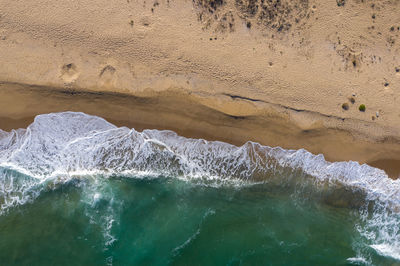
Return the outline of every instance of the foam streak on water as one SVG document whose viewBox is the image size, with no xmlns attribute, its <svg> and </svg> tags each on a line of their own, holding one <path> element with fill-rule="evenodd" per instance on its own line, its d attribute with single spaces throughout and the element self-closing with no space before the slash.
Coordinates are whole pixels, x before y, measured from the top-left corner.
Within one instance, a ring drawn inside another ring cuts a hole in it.
<svg viewBox="0 0 400 266">
<path fill-rule="evenodd" d="M 140 132 L 124 127 L 119 128 L 98 117 L 72 112 L 38 115 L 28 128 L 5 132 L 0 130 L 0 196 L 1 212 L 5 212 L 10 208 L 34 200 L 43 188 L 43 184 L 69 181 L 75 177 L 99 174 L 110 176 L 115 175 L 139 176 L 144 175 L 177 177 L 182 179 L 207 185 L 238 185 L 256 182 L 267 182 L 277 176 L 300 176 L 321 185 L 331 184 L 351 190 L 363 195 L 363 205 L 360 209 L 365 218 L 365 224 L 359 226 L 359 231 L 377 252 L 395 258 L 400 258 L 399 223 L 398 213 L 400 204 L 400 180 L 392 180 L 381 170 L 354 162 L 327 162 L 322 155 L 314 155 L 304 150 L 287 150 L 265 146 L 250 141 L 239 147 L 222 142 L 183 138 L 170 131 L 145 130 Z M 87 204 L 96 204 L 100 197 L 94 190 Z M 103 219 L 102 223 L 109 227 L 117 221 L 111 216 Z M 109 243 L 113 241 L 112 236 L 108 234 Z M 368 209 L 373 202 L 373 213 Z M 111 205 L 106 208 L 117 208 Z"/>
</svg>

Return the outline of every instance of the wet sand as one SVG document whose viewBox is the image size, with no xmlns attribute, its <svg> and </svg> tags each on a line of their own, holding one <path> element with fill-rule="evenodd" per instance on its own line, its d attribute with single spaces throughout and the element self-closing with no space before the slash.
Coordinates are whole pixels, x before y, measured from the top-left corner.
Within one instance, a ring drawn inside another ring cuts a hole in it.
<svg viewBox="0 0 400 266">
<path fill-rule="evenodd" d="M 165 91 L 158 94 L 144 95 L 140 97 L 121 93 L 65 90 L 54 88 L 1 83 L 0 88 L 0 128 L 8 131 L 12 129 L 27 127 L 33 120 L 36 115 L 45 113 L 65 111 L 79 111 L 99 116 L 118 126 L 126 126 L 140 131 L 144 129 L 165 129 L 172 130 L 185 137 L 202 138 L 209 140 L 219 140 L 237 145 L 241 145 L 247 141 L 253 141 L 273 147 L 278 146 L 288 149 L 298 149 L 303 148 L 315 154 L 323 153 L 327 160 L 334 161 L 353 160 L 383 169 L 393 178 L 397 178 L 400 172 L 400 142 L 395 138 L 369 139 L 361 135 L 354 135 L 349 131 L 326 127 L 321 125 L 314 128 L 305 130 L 289 119 L 297 111 L 280 110 L 276 107 L 264 107 L 263 111 L 256 114 L 244 116 L 235 116 L 219 111 L 204 104 L 201 97 L 195 96 L 176 90 Z M 229 96 L 224 104 L 230 104 Z"/>
</svg>

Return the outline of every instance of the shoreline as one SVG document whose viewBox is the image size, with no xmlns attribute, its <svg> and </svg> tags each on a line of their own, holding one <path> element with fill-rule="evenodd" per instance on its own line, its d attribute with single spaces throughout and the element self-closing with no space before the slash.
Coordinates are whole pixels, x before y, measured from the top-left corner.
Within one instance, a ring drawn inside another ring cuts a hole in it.
<svg viewBox="0 0 400 266">
<path fill-rule="evenodd" d="M 373 136 L 369 137 L 349 129 L 334 127 L 329 127 L 329 119 L 337 119 L 322 116 L 316 113 L 308 114 L 308 128 L 304 128 L 305 117 L 294 121 L 293 116 L 298 115 L 298 111 L 270 105 L 260 105 L 245 99 L 235 99 L 231 97 L 213 99 L 209 96 L 205 99 L 178 89 L 155 92 L 138 95 L 82 90 L 66 90 L 62 88 L 53 88 L 10 83 L 0 83 L 0 128 L 7 131 L 18 128 L 25 128 L 32 122 L 34 117 L 39 114 L 64 111 L 78 111 L 99 116 L 118 126 L 126 126 L 139 131 L 146 129 L 172 130 L 185 137 L 224 141 L 236 145 L 241 145 L 248 141 L 253 141 L 265 145 L 273 147 L 279 146 L 286 149 L 299 149 L 303 148 L 314 154 L 322 153 L 328 161 L 346 161 L 351 160 L 365 163 L 384 170 L 392 178 L 398 177 L 400 173 L 400 142 L 397 136 L 384 135 L 379 137 Z M 217 101 L 217 106 L 235 105 L 238 109 L 239 116 L 224 112 L 223 108 L 217 109 L 211 103 Z M 353 125 L 357 129 L 357 121 L 351 121 Z M 297 122 L 302 120 L 303 124 Z"/>
<path fill-rule="evenodd" d="M 121 0 L 39 1 L 0 1 L 0 213 L 5 236 L 0 243 L 9 264 L 37 261 L 42 264 L 69 261 L 72 253 L 83 264 L 134 264 L 191 263 L 201 248 L 211 246 L 215 256 L 199 256 L 198 262 L 206 265 L 215 262 L 259 264 L 263 260 L 281 262 L 315 261 L 308 264 L 380 264 L 400 261 L 400 166 L 400 0 L 125 0 Z M 59 253 L 51 258 L 43 256 L 49 248 Z M 53 223 L 48 230 L 42 217 Z M 139 252 L 129 252 L 129 246 Z"/>
<path fill-rule="evenodd" d="M 0 3 L 0 95 L 0 128 L 26 127 L 36 114 L 63 111 L 81 111 L 102 117 L 120 126 L 124 125 L 138 129 L 151 128 L 172 130 L 183 136 L 223 141 L 239 145 L 249 140 L 270 146 L 279 146 L 286 149 L 306 149 L 315 154 L 323 153 L 328 161 L 354 160 L 383 168 L 396 177 L 400 163 L 400 21 L 399 15 L 400 2 L 377 1 L 372 4 L 362 1 L 326 1 L 322 0 L 242 1 L 227 0 L 215 1 L 181 1 L 177 0 L 131 1 L 82 0 L 77 3 L 67 1 L 56 3 L 51 0 L 44 0 L 39 3 L 31 2 Z"/>
</svg>

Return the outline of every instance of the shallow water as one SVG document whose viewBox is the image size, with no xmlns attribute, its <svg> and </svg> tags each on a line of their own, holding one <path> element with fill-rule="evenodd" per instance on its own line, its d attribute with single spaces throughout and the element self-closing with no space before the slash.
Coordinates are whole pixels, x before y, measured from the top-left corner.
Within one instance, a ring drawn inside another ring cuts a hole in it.
<svg viewBox="0 0 400 266">
<path fill-rule="evenodd" d="M 27 130 L 0 133 L 0 264 L 5 265 L 183 265 L 221 265 L 397 265 L 400 261 L 400 247 L 399 182 L 391 180 L 380 170 L 353 162 L 327 163 L 322 156 L 315 156 L 303 150 L 291 151 L 248 143 L 240 148 L 225 143 L 186 139 L 168 131 L 146 131 L 141 133 L 125 128 L 118 128 L 99 118 L 79 113 L 60 113 L 39 116 Z"/>
</svg>

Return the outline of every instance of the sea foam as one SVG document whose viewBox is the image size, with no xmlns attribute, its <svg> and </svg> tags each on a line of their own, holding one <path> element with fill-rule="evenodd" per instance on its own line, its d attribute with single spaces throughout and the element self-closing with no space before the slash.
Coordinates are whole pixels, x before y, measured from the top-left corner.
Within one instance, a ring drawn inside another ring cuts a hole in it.
<svg viewBox="0 0 400 266">
<path fill-rule="evenodd" d="M 124 127 L 117 127 L 98 117 L 76 112 L 64 112 L 39 115 L 27 129 L 14 130 L 10 132 L 0 131 L 0 167 L 12 169 L 41 181 L 57 176 L 68 176 L 91 174 L 123 174 L 136 173 L 181 177 L 188 179 L 261 181 L 273 176 L 283 169 L 291 169 L 319 180 L 340 183 L 366 192 L 370 198 L 390 202 L 394 205 L 400 205 L 400 181 L 388 178 L 384 171 L 356 162 L 327 162 L 322 155 L 314 155 L 304 149 L 296 150 L 286 150 L 278 147 L 274 148 L 250 142 L 238 147 L 224 142 L 185 138 L 171 131 L 146 130 L 140 132 Z"/>
<path fill-rule="evenodd" d="M 390 256 L 397 259 L 400 243 L 398 238 L 400 195 L 400 181 L 388 178 L 384 171 L 356 162 L 327 162 L 323 155 L 314 155 L 304 149 L 296 150 L 286 150 L 279 147 L 273 148 L 249 141 L 240 147 L 218 141 L 184 138 L 171 131 L 145 130 L 141 132 L 124 127 L 118 127 L 99 117 L 76 112 L 63 112 L 39 115 L 27 129 L 12 130 L 11 132 L 0 131 L 0 202 L 2 211 L 33 200 L 47 182 L 65 182 L 78 177 L 98 175 L 107 176 L 117 175 L 133 177 L 144 176 L 159 176 L 179 178 L 208 185 L 232 184 L 237 185 L 268 181 L 277 177 L 294 176 L 310 180 L 316 183 L 329 184 L 340 187 L 345 187 L 364 196 L 363 205 L 364 211 L 373 201 L 373 219 L 366 218 L 366 225 L 360 227 L 360 233 L 366 236 L 371 246 L 383 254 L 394 253 Z M 367 237 L 378 228 L 379 233 L 371 238 Z M 389 249 L 384 245 L 390 245 L 397 248 Z"/>
</svg>

